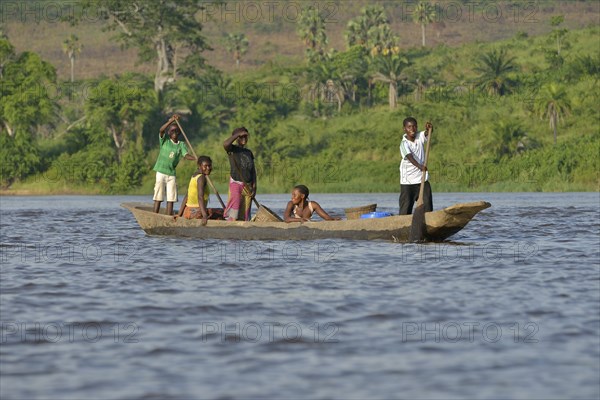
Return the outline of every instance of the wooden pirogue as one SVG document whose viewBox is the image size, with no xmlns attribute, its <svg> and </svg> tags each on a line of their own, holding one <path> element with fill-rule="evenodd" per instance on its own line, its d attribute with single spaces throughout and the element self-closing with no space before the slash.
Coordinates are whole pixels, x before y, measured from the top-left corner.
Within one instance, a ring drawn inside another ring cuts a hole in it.
<svg viewBox="0 0 600 400">
<path fill-rule="evenodd" d="M 413 216 L 408 215 L 350 220 L 309 222 L 304 223 L 264 222 L 234 222 L 211 220 L 204 227 L 199 220 L 189 220 L 152 212 L 152 206 L 144 203 L 122 203 L 123 207 L 131 211 L 141 228 L 149 235 L 164 235 L 204 239 L 274 240 L 303 240 L 326 239 L 386 240 L 407 242 Z M 489 202 L 479 201 L 480 202 L 462 203 L 453 205 L 444 209 L 426 213 L 427 241 L 442 241 L 464 228 L 478 212 L 491 206 Z"/>
</svg>

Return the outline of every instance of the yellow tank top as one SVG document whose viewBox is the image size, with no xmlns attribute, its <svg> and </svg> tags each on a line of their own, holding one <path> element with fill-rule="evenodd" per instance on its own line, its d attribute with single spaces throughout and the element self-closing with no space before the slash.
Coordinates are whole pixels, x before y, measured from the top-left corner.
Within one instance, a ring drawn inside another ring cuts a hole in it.
<svg viewBox="0 0 600 400">
<path fill-rule="evenodd" d="M 198 189 L 197 180 L 201 174 L 191 177 L 188 187 L 186 207 L 195 208 L 199 207 L 198 200 Z M 208 186 L 206 185 L 204 189 L 204 203 L 205 207 L 208 204 L 209 196 L 210 195 Z"/>
</svg>

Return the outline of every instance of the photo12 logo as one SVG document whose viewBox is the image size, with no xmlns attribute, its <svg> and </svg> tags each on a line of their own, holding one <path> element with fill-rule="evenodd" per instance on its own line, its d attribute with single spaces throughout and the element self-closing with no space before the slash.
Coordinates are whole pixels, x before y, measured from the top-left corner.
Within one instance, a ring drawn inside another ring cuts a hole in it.
<svg viewBox="0 0 600 400">
<path fill-rule="evenodd" d="M 482 245 L 476 244 L 461 246 L 452 245 L 445 243 L 437 243 L 426 246 L 423 246 L 411 243 L 403 243 L 398 247 L 403 262 L 413 262 L 417 263 L 432 262 L 442 262 L 450 264 L 459 264 L 479 262 L 488 263 L 498 263 L 510 258 L 516 263 L 523 263 L 530 259 L 538 256 L 539 250 L 538 244 L 534 242 L 524 241 L 504 242 L 503 243 L 492 242 Z"/>
<path fill-rule="evenodd" d="M 519 23 L 538 23 L 539 1 L 521 1 L 517 2 L 499 1 L 464 1 L 448 1 L 428 2 L 434 13 L 433 22 L 466 23 L 471 23 L 478 20 L 482 20 L 488 23 L 504 23 L 508 22 Z M 419 11 L 418 6 L 419 2 L 411 2 L 403 1 L 398 5 L 401 13 L 401 20 L 404 22 L 412 22 L 415 16 Z"/>
<path fill-rule="evenodd" d="M 428 342 L 443 343 L 472 342 L 479 341 L 486 343 L 496 343 L 503 339 L 511 340 L 515 343 L 538 343 L 539 339 L 536 336 L 539 330 L 539 325 L 533 322 L 528 322 L 522 325 L 517 322 L 507 323 L 466 321 L 462 322 L 452 321 L 442 323 L 438 322 L 402 322 L 401 336 L 402 342 L 419 342 L 424 343 Z"/>
<path fill-rule="evenodd" d="M 211 21 L 235 23 L 245 22 L 246 23 L 271 23 L 281 19 L 289 23 L 295 23 L 302 18 L 302 14 L 308 12 L 317 12 L 323 19 L 324 23 L 337 23 L 338 19 L 336 17 L 339 11 L 339 3 L 331 1 L 229 1 L 216 1 L 212 2 L 203 2 L 200 12 L 200 22 L 205 23 Z"/>
<path fill-rule="evenodd" d="M 0 82 L 0 95 L 5 98 L 10 96 L 25 102 L 42 100 L 57 101 L 65 100 L 84 103 L 90 100 L 102 99 L 107 97 L 117 101 L 126 100 L 143 94 L 144 90 L 138 83 L 126 81 L 116 82 L 114 86 L 109 87 L 99 87 L 96 82 L 67 82 L 53 83 L 53 82 L 18 84 L 8 81 L 4 81 Z"/>
<path fill-rule="evenodd" d="M 340 243 L 330 240 L 327 240 L 308 245 L 306 242 L 290 241 L 281 241 L 273 243 L 253 241 L 213 244 L 202 244 L 199 251 L 196 256 L 205 263 L 210 262 L 249 262 L 260 261 L 269 262 L 277 260 L 282 260 L 286 262 L 326 262 L 334 260 L 340 249 Z"/>
<path fill-rule="evenodd" d="M 28 343 L 61 343 L 65 342 L 72 343 L 77 342 L 96 343 L 102 340 L 109 340 L 115 343 L 138 343 L 139 326 L 135 322 L 117 323 L 108 323 L 88 322 L 84 323 L 74 322 L 44 322 L 0 321 L 0 344 Z"/>
<path fill-rule="evenodd" d="M 210 340 L 218 340 L 222 342 L 271 343 L 278 342 L 302 342 L 325 343 L 336 343 L 340 340 L 336 337 L 339 331 L 337 323 L 329 322 L 324 323 L 314 322 L 308 325 L 297 322 L 276 322 L 272 321 L 264 322 L 213 322 L 202 322 L 200 326 L 201 342 L 207 342 Z"/>
<path fill-rule="evenodd" d="M 123 262 L 129 260 L 137 254 L 137 246 L 133 243 L 117 243 L 105 245 L 100 245 L 93 242 L 88 243 L 84 242 L 70 243 L 65 242 L 55 243 L 35 242 L 33 243 L 16 243 L 9 247 L 4 246 L 0 247 L 0 262 L 5 263 L 12 261 L 43 263 L 50 263 L 54 262 L 61 263 L 99 263 L 105 261 Z"/>
<path fill-rule="evenodd" d="M 0 3 L 0 23 L 15 22 L 22 23 L 33 22 L 60 23 L 69 20 L 79 20 L 86 23 L 97 22 L 106 18 L 106 10 L 101 7 L 90 7 L 84 6 L 85 1 L 19 0 L 20 1 L 2 0 Z"/>
</svg>

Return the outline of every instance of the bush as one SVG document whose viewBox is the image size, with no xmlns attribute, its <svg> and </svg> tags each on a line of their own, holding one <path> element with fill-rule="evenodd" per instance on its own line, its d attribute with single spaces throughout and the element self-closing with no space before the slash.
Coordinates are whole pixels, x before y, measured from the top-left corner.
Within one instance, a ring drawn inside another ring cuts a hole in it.
<svg viewBox="0 0 600 400">
<path fill-rule="evenodd" d="M 10 137 L 5 131 L 0 131 L 0 159 L 2 160 L 0 178 L 0 187 L 5 188 L 9 187 L 12 183 L 36 172 L 40 165 L 39 153 L 37 147 L 33 142 L 30 134 L 25 132 L 16 132 L 14 137 Z"/>
<path fill-rule="evenodd" d="M 123 154 L 120 164 L 113 164 L 113 172 L 114 180 L 110 187 L 110 191 L 116 193 L 122 193 L 130 191 L 140 186 L 144 175 L 148 172 L 149 167 L 146 161 L 145 154 L 140 149 L 130 149 Z"/>
</svg>

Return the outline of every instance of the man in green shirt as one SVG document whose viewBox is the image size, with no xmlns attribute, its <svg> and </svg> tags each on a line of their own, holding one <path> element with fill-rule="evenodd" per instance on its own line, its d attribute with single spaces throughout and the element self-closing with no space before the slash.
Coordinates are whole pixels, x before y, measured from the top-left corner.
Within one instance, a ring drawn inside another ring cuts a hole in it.
<svg viewBox="0 0 600 400">
<path fill-rule="evenodd" d="M 159 131 L 160 151 L 156 162 L 153 169 L 156 173 L 156 181 L 154 191 L 154 212 L 159 213 L 161 203 L 164 199 L 166 191 L 166 198 L 167 204 L 166 215 L 173 215 L 173 206 L 177 199 L 176 172 L 176 168 L 181 158 L 188 160 L 196 160 L 193 156 L 189 154 L 186 145 L 178 140 L 178 136 L 180 132 L 177 125 L 171 125 L 173 121 L 177 120 L 179 116 L 175 114 L 161 127 Z M 165 131 L 168 126 L 168 139 L 165 135 Z"/>
</svg>

